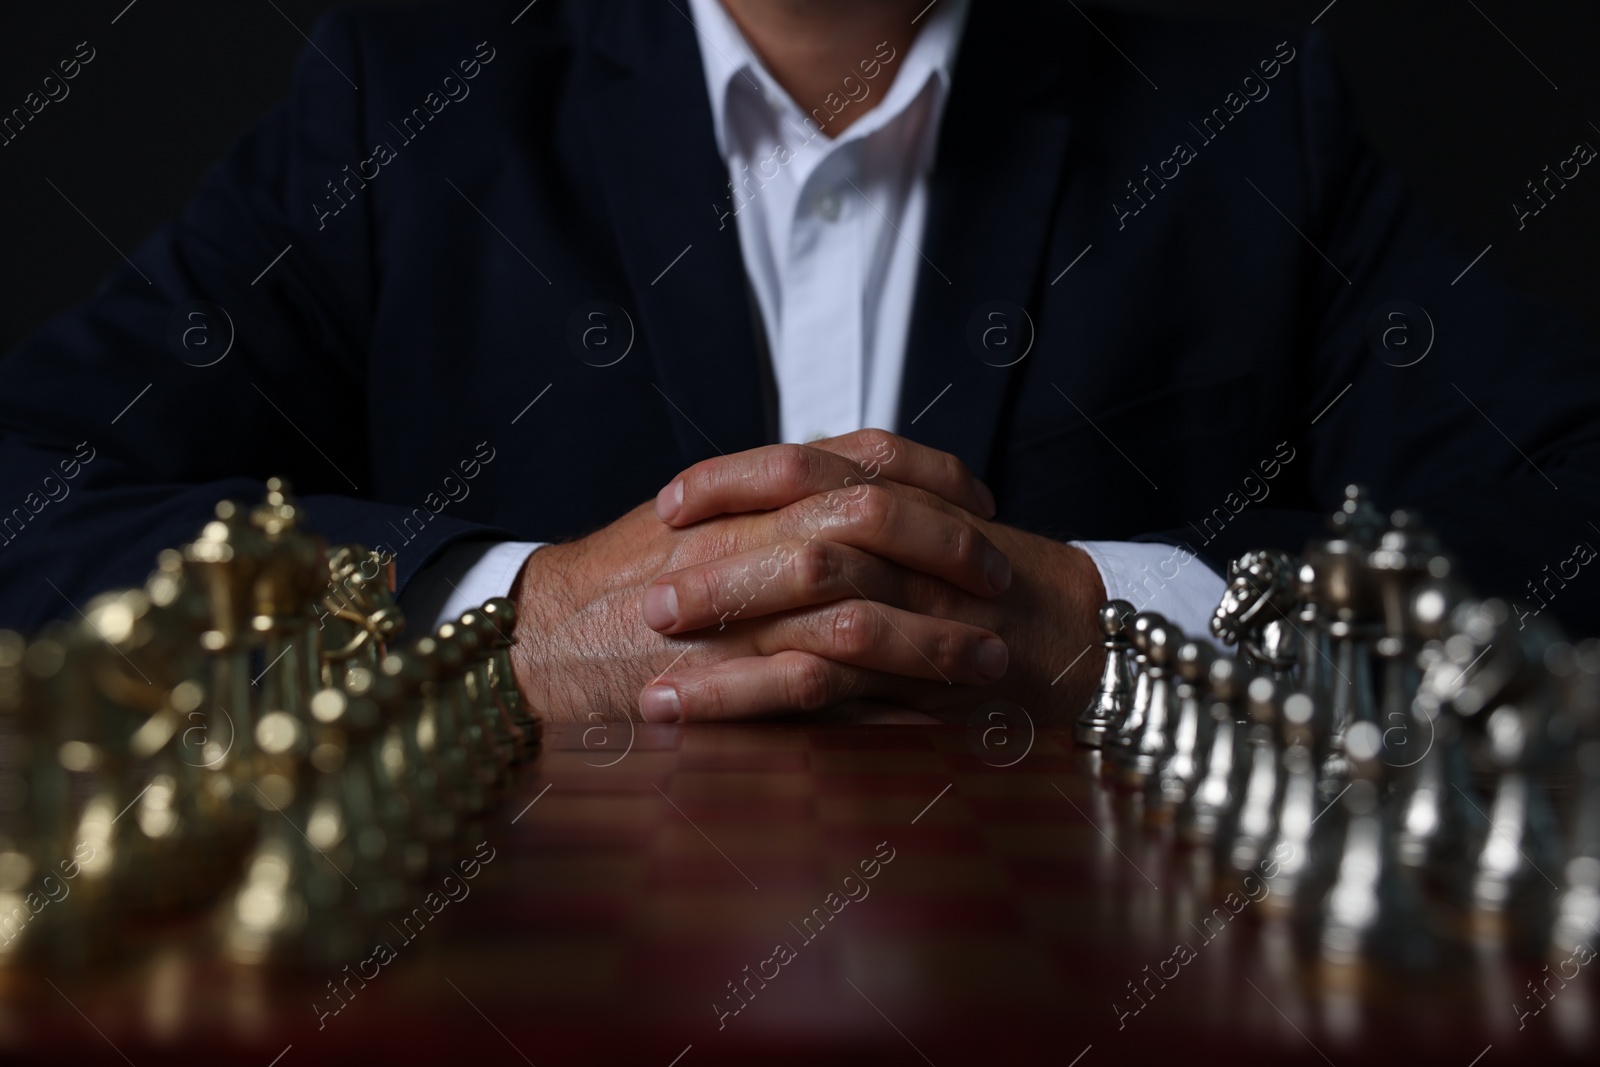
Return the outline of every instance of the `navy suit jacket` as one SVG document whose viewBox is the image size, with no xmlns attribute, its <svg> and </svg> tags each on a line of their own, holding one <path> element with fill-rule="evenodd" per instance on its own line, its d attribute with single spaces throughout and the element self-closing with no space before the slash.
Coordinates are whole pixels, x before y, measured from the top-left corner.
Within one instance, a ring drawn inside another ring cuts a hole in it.
<svg viewBox="0 0 1600 1067">
<path fill-rule="evenodd" d="M 110 586 L 141 582 L 158 550 L 190 539 L 221 497 L 257 499 L 266 476 L 287 475 L 327 537 L 393 549 L 403 583 L 450 541 L 468 537 L 569 538 L 596 529 L 647 498 L 688 463 L 773 441 L 772 401 L 692 26 L 669 0 L 547 0 L 528 9 L 521 0 L 330 16 L 299 64 L 290 97 L 206 176 L 183 215 L 141 244 L 90 301 L 56 319 L 0 362 L 0 625 L 35 626 Z M 996 491 L 1000 520 L 1060 538 L 1182 540 L 1216 566 L 1251 546 L 1301 547 L 1356 480 L 1384 507 L 1419 507 L 1482 590 L 1517 595 L 1533 581 L 1557 614 L 1581 630 L 1600 630 L 1600 612 L 1571 561 L 1578 541 L 1600 542 L 1600 364 L 1572 320 L 1505 287 L 1476 255 L 1430 225 L 1363 143 L 1319 36 L 1094 11 L 1123 56 L 1070 7 L 1038 0 L 973 4 L 939 141 L 896 430 L 960 457 Z"/>
</svg>

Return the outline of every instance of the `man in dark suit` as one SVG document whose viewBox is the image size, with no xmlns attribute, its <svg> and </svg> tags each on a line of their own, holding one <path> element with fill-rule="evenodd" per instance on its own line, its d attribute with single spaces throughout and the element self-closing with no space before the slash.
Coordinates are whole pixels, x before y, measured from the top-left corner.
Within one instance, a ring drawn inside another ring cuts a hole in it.
<svg viewBox="0 0 1600 1067">
<path fill-rule="evenodd" d="M 317 31 L 285 105 L 245 136 L 176 220 L 139 247 L 93 300 L 53 322 L 0 363 L 0 537 L 0 621 L 19 626 L 67 615 L 100 588 L 139 581 L 156 550 L 188 539 L 220 496 L 256 497 L 266 476 L 288 475 L 328 539 L 373 544 L 396 560 L 404 605 L 421 626 L 492 589 L 519 597 L 519 680 L 550 716 L 638 713 L 653 720 L 755 717 L 796 709 L 952 709 L 1003 695 L 1044 716 L 1074 712 L 1095 680 L 1094 604 L 1119 593 L 1196 629 L 1228 557 L 1258 545 L 1298 548 L 1356 480 L 1382 504 L 1420 508 L 1482 590 L 1530 598 L 1583 630 L 1600 620 L 1593 600 L 1548 579 L 1591 536 L 1600 469 L 1600 366 L 1570 321 L 1514 292 L 1424 221 L 1359 139 L 1321 38 L 1018 2 L 547 0 L 331 17 Z"/>
</svg>

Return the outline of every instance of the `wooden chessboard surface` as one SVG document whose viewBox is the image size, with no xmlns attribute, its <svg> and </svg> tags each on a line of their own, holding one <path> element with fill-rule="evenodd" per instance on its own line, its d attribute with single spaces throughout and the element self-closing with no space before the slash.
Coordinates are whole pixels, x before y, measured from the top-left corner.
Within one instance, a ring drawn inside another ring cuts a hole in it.
<svg viewBox="0 0 1600 1067">
<path fill-rule="evenodd" d="M 351 971 L 269 974 L 214 961 L 203 923 L 142 933 L 127 962 L 88 973 L 0 975 L 0 1060 L 8 1062 L 223 1062 L 292 1067 L 307 1063 L 640 1064 L 1049 1064 L 1085 1066 L 1156 1062 L 1435 1063 L 1482 1067 L 1514 1062 L 1593 1062 L 1600 1045 L 1600 966 L 1583 967 L 1519 1027 L 1516 1006 L 1534 1004 L 1525 984 L 1551 972 L 1484 952 L 1426 974 L 1325 968 L 1299 960 L 1260 903 L 1205 923 L 1223 901 L 1201 857 L 1145 831 L 1130 799 L 1103 787 L 1065 730 L 1001 737 L 983 728 L 811 725 L 653 726 L 619 723 L 555 725 L 507 804 L 485 821 L 484 848 L 462 850 L 477 872 L 415 902 L 424 917 L 388 937 L 389 958 L 351 959 Z"/>
</svg>

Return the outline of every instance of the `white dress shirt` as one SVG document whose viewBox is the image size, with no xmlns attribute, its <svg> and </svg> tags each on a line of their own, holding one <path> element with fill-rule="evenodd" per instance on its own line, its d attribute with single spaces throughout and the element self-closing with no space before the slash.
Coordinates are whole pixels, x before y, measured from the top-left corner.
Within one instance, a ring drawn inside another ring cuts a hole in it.
<svg viewBox="0 0 1600 1067">
<path fill-rule="evenodd" d="M 942 0 L 926 12 L 916 39 L 901 55 L 883 44 L 841 73 L 839 89 L 809 115 L 795 104 L 764 67 L 718 0 L 688 0 L 699 39 L 717 146 L 729 168 L 730 182 L 722 223 L 736 225 L 745 267 L 761 311 L 778 395 L 780 439 L 799 443 L 871 426 L 894 427 L 926 214 L 929 178 L 969 0 Z M 1093 559 L 1109 596 L 1161 613 L 1193 636 L 1208 635 L 1207 623 L 1225 585 L 1205 564 L 1164 544 L 1073 541 Z M 433 626 L 510 589 L 523 562 L 540 544 L 471 542 L 452 547 L 416 575 L 402 600 L 409 616 Z"/>
<path fill-rule="evenodd" d="M 730 204 L 745 263 L 763 317 L 778 395 L 780 440 L 798 442 L 835 436 L 868 426 L 894 426 L 926 211 L 929 173 L 966 11 L 967 0 L 944 0 L 929 11 L 913 44 L 901 55 L 885 42 L 840 71 L 838 89 L 809 115 L 797 107 L 755 56 L 718 0 L 689 0 L 697 26 L 717 145 L 730 170 Z"/>
</svg>

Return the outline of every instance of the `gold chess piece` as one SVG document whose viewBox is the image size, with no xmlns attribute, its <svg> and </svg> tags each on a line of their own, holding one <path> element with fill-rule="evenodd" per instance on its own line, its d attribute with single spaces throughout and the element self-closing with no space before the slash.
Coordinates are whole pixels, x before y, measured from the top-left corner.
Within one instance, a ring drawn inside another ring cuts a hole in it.
<svg viewBox="0 0 1600 1067">
<path fill-rule="evenodd" d="M 199 720 L 179 737 L 182 744 L 199 744 L 202 766 L 212 773 L 206 784 L 228 811 L 230 845 L 236 852 L 248 847 L 257 825 L 252 784 L 255 778 L 255 711 L 257 702 L 253 658 L 262 649 L 260 635 L 251 624 L 255 616 L 254 591 L 266 551 L 265 537 L 234 501 L 222 501 L 197 538 L 182 548 L 182 581 L 198 590 L 208 607 L 208 627 L 200 635 L 201 646 L 211 654 L 210 680 Z"/>
<path fill-rule="evenodd" d="M 322 686 L 322 660 L 317 621 L 313 608 L 326 590 L 328 570 L 322 541 L 302 530 L 303 514 L 284 479 L 269 479 L 266 501 L 251 512 L 250 521 L 263 535 L 261 565 L 254 584 L 254 613 L 249 625 L 259 636 L 264 665 L 252 684 L 258 688 L 258 706 L 265 711 L 285 711 L 304 722 L 309 722 L 309 699 Z"/>
<path fill-rule="evenodd" d="M 517 683 L 509 652 L 515 641 L 517 611 L 514 602 L 507 598 L 497 597 L 486 601 L 480 610 L 484 617 L 492 624 L 495 635 L 489 669 L 490 677 L 504 704 L 510 710 L 514 722 L 522 728 L 530 752 L 537 747 L 541 732 L 539 720 L 523 698 Z"/>
<path fill-rule="evenodd" d="M 494 663 L 499 635 L 494 624 L 482 610 L 464 612 L 457 624 L 463 635 L 464 648 L 468 647 L 467 636 L 471 636 L 467 681 L 470 697 L 483 714 L 486 729 L 496 741 L 503 779 L 509 783 L 512 770 L 531 756 L 532 745 L 527 733 L 517 721 L 502 689 L 495 684 Z"/>
<path fill-rule="evenodd" d="M 94 671 L 93 695 L 103 712 L 101 735 L 118 769 L 120 790 L 129 797 L 118 821 L 122 842 L 114 877 L 118 899 L 131 911 L 171 913 L 215 895 L 231 872 L 224 849 L 228 813 L 206 787 L 207 773 L 195 758 L 199 751 L 175 743 L 205 703 L 205 663 L 194 640 L 200 629 L 195 618 L 181 618 L 183 600 L 157 605 L 144 588 L 97 596 L 86 608 L 85 623 L 98 641 L 89 641 Z"/>
<path fill-rule="evenodd" d="M 392 562 L 383 563 L 380 554 L 357 543 L 335 547 L 329 555 L 330 583 L 320 602 L 319 625 L 323 630 L 321 680 L 326 686 L 343 683 L 345 672 L 359 666 L 374 670 L 404 629 L 405 617 L 393 598 L 394 578 Z"/>
<path fill-rule="evenodd" d="M 119 903 L 113 889 L 113 874 L 119 860 L 117 826 L 121 805 L 120 761 L 105 733 L 125 741 L 132 728 L 105 722 L 109 711 L 94 693 L 92 661 L 97 654 L 80 628 L 55 623 L 28 645 L 7 638 L 0 653 L 0 683 L 7 717 L 27 740 L 14 760 L 22 781 L 8 813 L 6 840 L 0 843 L 0 920 L 0 959 L 38 962 L 53 967 L 75 967 L 115 956 L 120 948 Z"/>
<path fill-rule="evenodd" d="M 227 900 L 222 915 L 222 947 L 226 956 L 238 962 L 331 967 L 356 955 L 367 935 L 365 924 L 356 921 L 358 884 L 349 877 L 356 864 L 345 813 L 328 796 L 327 772 L 318 770 L 315 740 L 306 722 L 284 709 L 262 713 L 254 728 L 259 779 L 251 784 L 260 823 L 258 841 L 249 858 L 241 885 Z"/>
<path fill-rule="evenodd" d="M 144 587 L 102 594 L 88 604 L 82 624 L 52 626 L 32 641 L 0 630 L 0 965 L 24 960 L 76 967 L 121 951 L 134 914 L 168 916 L 216 899 L 223 954 L 242 962 L 334 965 L 358 956 L 377 922 L 395 911 L 431 866 L 482 830 L 483 816 L 509 786 L 515 766 L 537 749 L 540 725 L 517 691 L 509 654 L 516 620 L 510 601 L 494 600 L 405 649 L 394 648 L 405 621 L 394 599 L 392 568 L 363 545 L 342 545 L 329 556 L 283 479 L 271 479 L 264 502 L 252 508 L 224 500 L 192 543 L 163 553 Z"/>
<path fill-rule="evenodd" d="M 447 851 L 464 835 L 463 826 L 466 808 L 443 754 L 447 745 L 440 732 L 438 712 L 427 681 L 430 669 L 423 658 L 432 648 L 433 638 L 422 638 L 412 646 L 387 655 L 380 666 L 379 674 L 389 680 L 380 690 L 376 682 L 372 693 L 384 711 L 386 720 L 398 725 L 406 772 L 422 838 L 431 853 Z"/>
</svg>

